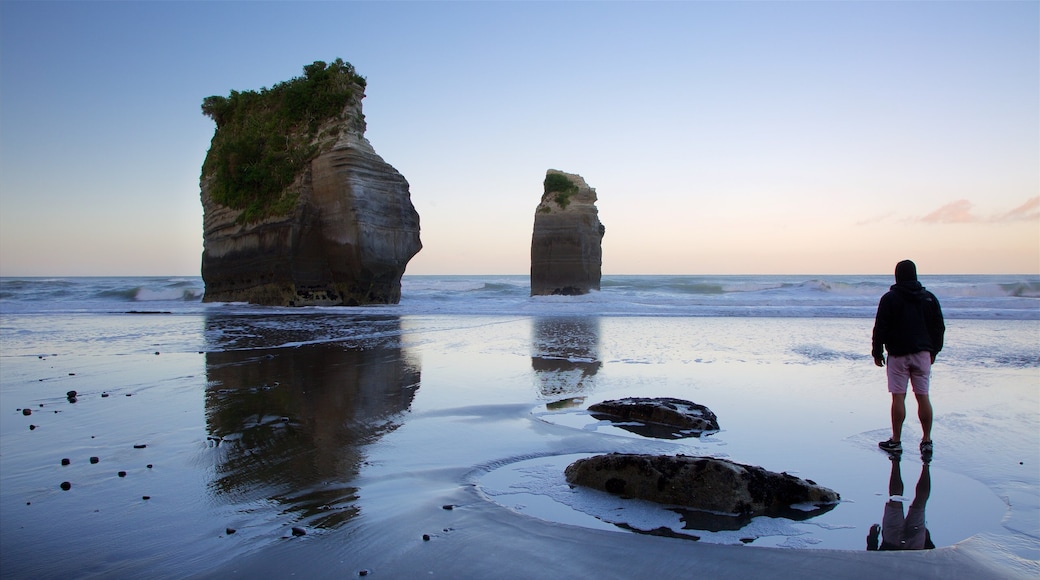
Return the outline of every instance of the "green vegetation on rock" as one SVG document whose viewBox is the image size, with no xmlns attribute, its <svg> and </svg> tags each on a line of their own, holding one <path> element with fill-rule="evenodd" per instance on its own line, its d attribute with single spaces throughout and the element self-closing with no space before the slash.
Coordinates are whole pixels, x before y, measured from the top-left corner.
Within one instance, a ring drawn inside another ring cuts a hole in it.
<svg viewBox="0 0 1040 580">
<path fill-rule="evenodd" d="M 210 191 L 213 200 L 230 208 L 244 210 L 239 221 L 254 222 L 269 216 L 289 214 L 295 207 L 298 193 L 287 190 L 295 178 L 318 151 L 314 142 L 319 128 L 323 123 L 340 115 L 359 89 L 364 89 L 366 82 L 349 63 L 337 58 L 331 65 L 319 60 L 304 67 L 304 75 L 259 91 L 232 91 L 229 97 L 211 96 L 203 99 L 202 112 L 215 121 L 217 128 L 203 167 L 203 176 L 211 176 Z"/>
<path fill-rule="evenodd" d="M 548 173 L 544 181 L 544 188 L 543 201 L 547 199 L 551 194 L 555 194 L 554 200 L 562 209 L 566 208 L 570 201 L 570 196 L 578 192 L 578 186 L 573 183 L 567 176 L 557 173 Z"/>
</svg>

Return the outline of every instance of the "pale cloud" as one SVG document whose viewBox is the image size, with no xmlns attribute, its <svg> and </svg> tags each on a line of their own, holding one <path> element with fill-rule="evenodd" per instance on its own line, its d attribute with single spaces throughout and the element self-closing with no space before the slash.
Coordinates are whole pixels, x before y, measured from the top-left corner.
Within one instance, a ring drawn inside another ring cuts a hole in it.
<svg viewBox="0 0 1040 580">
<path fill-rule="evenodd" d="M 957 200 L 941 207 L 929 214 L 919 219 L 926 223 L 969 223 L 982 221 L 971 213 L 973 205 L 969 200 Z"/>
<path fill-rule="evenodd" d="M 895 216 L 895 212 L 890 212 L 878 215 L 866 218 L 866 219 L 856 222 L 856 226 L 862 226 L 871 225 L 875 224 L 882 223 Z"/>
<path fill-rule="evenodd" d="M 951 202 L 918 219 L 923 223 L 943 224 L 974 223 L 1004 223 L 1040 219 L 1040 195 L 1028 200 L 1021 205 L 1009 211 L 989 217 L 979 216 L 973 213 L 973 204 L 969 201 L 964 199 Z"/>
<path fill-rule="evenodd" d="M 1023 204 L 998 217 L 996 221 L 1014 221 L 1035 220 L 1040 219 L 1040 195 L 1028 200 Z"/>
</svg>

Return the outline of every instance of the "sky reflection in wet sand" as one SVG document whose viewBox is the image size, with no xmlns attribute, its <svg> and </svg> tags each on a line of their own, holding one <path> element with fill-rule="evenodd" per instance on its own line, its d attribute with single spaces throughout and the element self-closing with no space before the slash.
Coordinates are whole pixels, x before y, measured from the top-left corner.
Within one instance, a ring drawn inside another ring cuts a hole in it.
<svg viewBox="0 0 1040 580">
<path fill-rule="evenodd" d="M 613 499 L 559 485 L 563 467 L 576 454 L 635 451 L 713 455 L 798 475 L 839 491 L 844 501 L 831 511 L 804 522 L 752 522 L 750 530 L 695 534 L 722 543 L 754 536 L 753 545 L 864 550 L 870 524 L 880 523 L 888 494 L 890 461 L 873 446 L 888 430 L 883 375 L 864 354 L 870 323 L 863 320 L 454 317 L 358 318 L 324 315 L 293 318 L 294 332 L 243 317 L 177 318 L 183 345 L 175 351 L 147 344 L 130 353 L 113 342 L 95 352 L 58 343 L 46 357 L 5 347 L 2 380 L 2 535 L 6 573 L 53 575 L 73 570 L 143 572 L 165 565 L 189 574 L 292 536 L 292 526 L 319 537 L 351 529 L 359 518 L 406 512 L 448 488 L 475 484 L 490 501 L 474 509 L 509 509 L 532 517 L 579 526 L 617 529 L 597 518 L 618 505 Z M 979 532 L 1001 536 L 1012 530 L 1035 535 L 1037 429 L 1035 367 L 988 369 L 962 357 L 940 361 L 934 383 L 937 445 L 926 517 L 935 545 L 948 546 Z M 675 396 L 706 405 L 718 415 L 722 431 L 699 439 L 668 441 L 647 439 L 594 419 L 583 410 L 592 402 L 629 396 Z M 979 352 L 1029 343 L 1037 322 L 1014 323 L 997 338 L 986 321 L 956 321 L 950 329 Z M 901 465 L 908 504 L 921 467 L 916 451 L 908 449 Z M 130 335 L 142 319 L 96 317 L 93 323 Z M 652 508 L 639 520 L 680 522 L 676 513 Z M 43 562 L 8 557 L 46 552 L 63 554 Z M 918 435 L 912 405 L 906 440 Z M 1034 482 L 1032 495 L 1013 488 L 1016 481 Z M 1016 494 L 1010 515 L 1001 495 Z M 80 392 L 77 404 L 64 400 L 71 388 Z M 57 485 L 67 479 L 73 488 L 65 493 Z"/>
</svg>

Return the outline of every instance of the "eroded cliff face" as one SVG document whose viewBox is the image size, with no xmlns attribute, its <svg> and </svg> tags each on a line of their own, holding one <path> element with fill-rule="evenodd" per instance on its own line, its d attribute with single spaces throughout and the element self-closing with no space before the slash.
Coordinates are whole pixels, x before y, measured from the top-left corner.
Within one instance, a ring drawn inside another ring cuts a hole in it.
<svg viewBox="0 0 1040 580">
<path fill-rule="evenodd" d="M 596 192 L 578 175 L 550 169 L 546 174 L 544 192 L 535 214 L 531 251 L 531 295 L 578 295 L 600 289 L 602 254 L 601 244 L 605 229 L 598 217 Z"/>
<path fill-rule="evenodd" d="M 246 209 L 234 209 L 217 201 L 213 195 L 218 178 L 210 161 L 214 148 L 209 152 L 200 182 L 204 217 L 204 248 L 201 273 L 206 287 L 204 302 L 227 301 L 286 306 L 387 304 L 400 302 L 401 277 L 409 260 L 421 249 L 419 217 L 411 202 L 408 181 L 377 154 L 364 136 L 365 122 L 360 108 L 365 86 L 356 84 L 343 111 L 319 123 L 306 150 L 310 153 L 281 197 L 290 208 L 279 215 L 269 215 L 252 221 L 243 219 Z"/>
</svg>

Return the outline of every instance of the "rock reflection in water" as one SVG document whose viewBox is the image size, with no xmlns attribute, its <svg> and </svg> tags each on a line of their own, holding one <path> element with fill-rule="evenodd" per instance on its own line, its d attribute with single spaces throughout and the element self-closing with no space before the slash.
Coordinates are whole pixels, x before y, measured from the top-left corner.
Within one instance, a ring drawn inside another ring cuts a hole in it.
<svg viewBox="0 0 1040 580">
<path fill-rule="evenodd" d="M 254 502 L 276 501 L 281 513 L 292 514 L 294 521 L 309 527 L 330 528 L 341 524 L 356 514 L 356 489 L 351 485 L 364 458 L 363 446 L 400 425 L 395 417 L 409 408 L 420 381 L 420 366 L 403 348 L 390 344 L 350 346 L 340 343 L 327 343 L 288 348 L 207 353 L 208 392 L 206 398 L 206 420 L 211 442 L 220 453 L 211 490 L 223 501 L 241 505 Z"/>
<path fill-rule="evenodd" d="M 837 503 L 816 505 L 809 509 L 801 509 L 793 507 L 774 509 L 772 513 L 767 515 L 722 514 L 700 510 L 681 508 L 668 508 L 672 511 L 680 515 L 680 520 L 683 524 L 683 529 L 713 532 L 730 531 L 737 531 L 743 529 L 756 517 L 767 518 L 782 518 L 794 521 L 806 521 L 826 513 L 837 507 Z M 750 543 L 749 539 L 744 543 Z"/>
<path fill-rule="evenodd" d="M 537 318 L 533 320 L 532 355 L 532 366 L 538 380 L 539 391 L 544 398 L 555 399 L 584 394 L 593 389 L 594 377 L 603 364 L 599 359 L 599 318 L 569 317 L 565 318 Z"/>
</svg>

